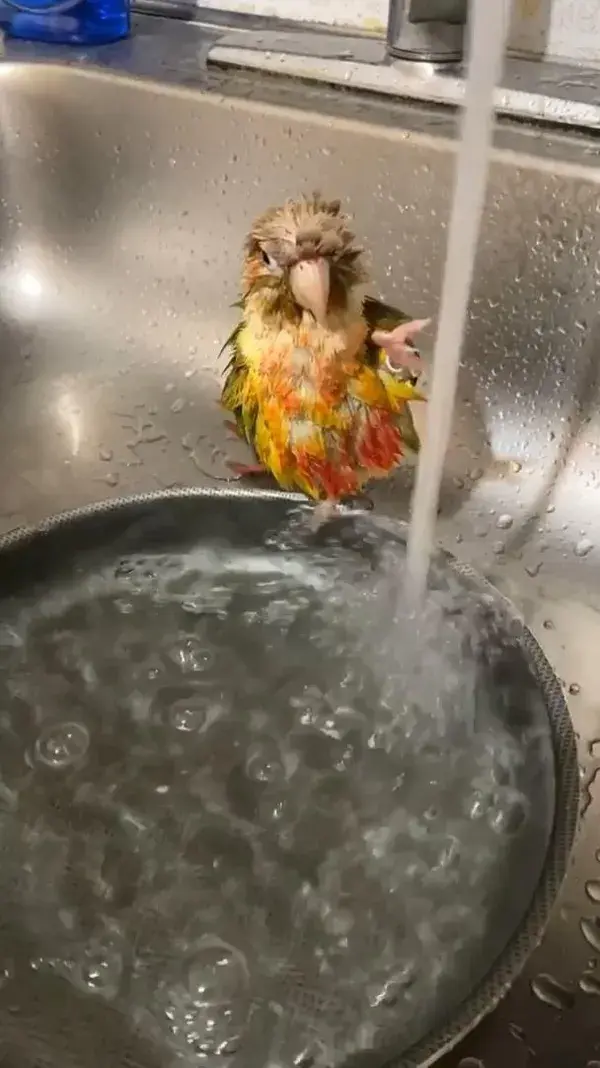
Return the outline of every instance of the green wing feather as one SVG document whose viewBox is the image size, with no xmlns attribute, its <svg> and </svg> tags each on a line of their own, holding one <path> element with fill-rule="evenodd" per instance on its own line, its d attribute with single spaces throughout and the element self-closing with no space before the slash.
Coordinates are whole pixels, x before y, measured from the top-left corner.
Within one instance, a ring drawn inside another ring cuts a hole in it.
<svg viewBox="0 0 600 1068">
<path fill-rule="evenodd" d="M 231 357 L 224 370 L 225 379 L 221 395 L 221 405 L 233 415 L 239 434 L 252 446 L 254 445 L 256 420 L 258 413 L 257 405 L 248 402 L 248 396 L 245 387 L 248 370 L 239 342 L 239 338 L 243 325 L 241 320 L 234 328 L 219 352 L 219 357 L 227 350 L 231 350 Z"/>
<path fill-rule="evenodd" d="M 367 341 L 365 357 L 367 363 L 373 367 L 379 367 L 381 362 L 381 351 L 372 341 L 370 336 L 374 330 L 390 331 L 401 324 L 410 320 L 410 316 L 394 306 L 366 295 L 363 302 L 363 314 L 369 328 L 369 337 Z M 420 449 L 420 441 L 414 423 L 411 411 L 408 405 L 404 405 L 397 416 L 397 423 L 405 443 L 413 453 L 418 453 Z M 409 376 L 408 380 L 415 385 L 417 377 Z"/>
<path fill-rule="evenodd" d="M 363 314 L 365 319 L 371 330 L 377 329 L 390 330 L 401 324 L 410 320 L 410 316 L 394 306 L 369 296 L 365 296 L 363 303 Z"/>
<path fill-rule="evenodd" d="M 369 328 L 369 337 L 367 341 L 366 361 L 371 366 L 377 366 L 380 360 L 380 350 L 370 339 L 370 334 L 377 329 L 391 331 L 397 326 L 409 320 L 409 316 L 397 308 L 367 295 L 363 301 L 363 315 Z"/>
</svg>

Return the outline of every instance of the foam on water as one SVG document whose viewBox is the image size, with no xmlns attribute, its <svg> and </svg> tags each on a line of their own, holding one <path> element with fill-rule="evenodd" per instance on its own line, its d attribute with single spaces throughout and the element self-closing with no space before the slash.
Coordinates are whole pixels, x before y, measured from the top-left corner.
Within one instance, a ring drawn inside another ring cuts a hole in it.
<svg viewBox="0 0 600 1068">
<path fill-rule="evenodd" d="M 477 958 L 487 929 L 496 922 L 502 876 L 531 816 L 534 786 L 524 775 L 528 738 L 516 738 L 482 694 L 472 655 L 475 644 L 468 599 L 448 580 L 433 592 L 418 620 L 395 612 L 402 548 L 390 545 L 378 561 L 337 544 L 310 547 L 288 532 L 253 552 L 201 547 L 183 555 L 135 556 L 11 608 L 0 629 L 0 894 L 8 912 L 36 949 L 29 966 L 64 977 L 78 991 L 116 1005 L 147 1037 L 190 1064 L 255 1055 L 264 1063 L 301 1063 L 308 1055 L 325 1066 L 397 1029 L 405 1045 L 421 1036 L 488 961 Z"/>
</svg>

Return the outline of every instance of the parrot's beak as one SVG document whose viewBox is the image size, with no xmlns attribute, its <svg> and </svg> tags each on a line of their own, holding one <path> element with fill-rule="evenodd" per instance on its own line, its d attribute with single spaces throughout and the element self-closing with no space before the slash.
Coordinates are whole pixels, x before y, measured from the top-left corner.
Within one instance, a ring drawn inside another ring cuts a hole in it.
<svg viewBox="0 0 600 1068">
<path fill-rule="evenodd" d="M 308 260 L 303 260 L 292 266 L 289 276 L 290 285 L 294 298 L 299 306 L 311 312 L 318 323 L 325 324 L 329 297 L 330 283 L 330 272 L 328 260 L 322 258 Z"/>
</svg>

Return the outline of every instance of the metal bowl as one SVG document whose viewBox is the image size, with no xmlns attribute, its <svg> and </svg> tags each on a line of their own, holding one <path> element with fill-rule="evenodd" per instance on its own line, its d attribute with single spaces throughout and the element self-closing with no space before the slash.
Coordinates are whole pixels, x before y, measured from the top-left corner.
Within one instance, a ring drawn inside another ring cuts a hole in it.
<svg viewBox="0 0 600 1068">
<path fill-rule="evenodd" d="M 188 999 L 175 1008 L 164 999 L 181 985 L 180 967 L 189 968 L 189 913 L 176 894 L 199 874 L 185 859 L 196 811 L 165 775 L 175 767 L 156 700 L 146 701 L 138 676 L 135 702 L 122 705 L 109 673 L 92 725 L 100 738 L 89 748 L 76 719 L 90 692 L 90 671 L 71 650 L 47 687 L 36 687 L 34 666 L 48 663 L 48 641 L 68 627 L 92 628 L 99 659 L 120 641 L 118 623 L 94 631 L 98 603 L 115 600 L 132 580 L 133 597 L 145 597 L 147 626 L 160 658 L 161 626 L 173 623 L 173 595 L 158 595 L 144 560 L 216 546 L 223 552 L 281 550 L 271 536 L 308 508 L 304 499 L 275 492 L 173 490 L 104 502 L 13 531 L 0 539 L 0 683 L 7 710 L 1 723 L 0 770 L 5 812 L 0 814 L 0 846 L 5 854 L 0 883 L 5 921 L 0 930 L 0 951 L 6 960 L 6 981 L 0 988 L 0 1034 L 8 1064 L 170 1064 L 174 1056 L 200 1063 L 285 1061 L 291 1055 L 285 1037 L 290 1027 L 306 1031 L 307 1043 L 298 1064 L 323 1063 L 324 1035 L 346 1034 L 361 1016 L 362 993 L 307 970 L 305 944 L 253 979 L 236 1045 L 203 1043 Z M 525 828 L 510 841 L 484 930 L 469 943 L 455 974 L 440 977 L 434 1006 L 407 1014 L 401 1000 L 388 1005 L 384 1025 L 368 1026 L 362 1046 L 333 1039 L 334 1063 L 357 1059 L 378 1066 L 392 1060 L 406 1068 L 432 1064 L 498 1003 L 539 941 L 565 872 L 576 826 L 579 782 L 575 742 L 561 687 L 535 639 L 507 601 L 482 578 L 446 555 L 435 573 L 462 593 L 474 611 L 475 633 L 468 650 L 477 668 L 477 685 L 495 704 L 495 714 L 517 745 L 526 736 L 539 740 L 522 766 L 533 810 Z M 239 717 L 195 759 L 193 729 L 188 747 L 176 750 L 211 828 L 223 799 L 207 805 L 201 773 L 204 766 L 222 764 L 233 791 L 238 844 L 221 871 L 225 897 L 232 871 L 251 870 L 253 834 L 261 819 L 252 814 L 256 798 L 230 754 L 232 731 L 246 729 Z M 405 527 L 366 514 L 346 512 L 325 527 L 286 546 L 310 572 L 315 550 L 321 560 L 338 547 L 361 568 L 361 581 L 378 572 L 386 547 L 403 545 Z M 122 840 L 112 884 L 103 868 L 93 880 L 88 852 L 97 834 L 107 848 L 114 830 L 121 836 L 123 812 L 149 829 L 135 833 L 162 835 L 170 850 L 162 884 L 155 870 L 151 895 L 139 872 L 140 841 Z M 250 614 L 217 605 L 213 612 L 231 649 L 260 660 L 261 649 L 248 644 Z M 261 890 L 269 901 L 265 930 L 289 950 L 291 931 L 282 885 Z M 115 825 L 115 786 L 103 776 L 108 758 L 130 776 Z M 81 968 L 107 970 L 103 953 L 108 940 L 118 966 L 111 982 L 83 983 Z M 51 855 L 49 878 L 37 879 L 28 849 Z M 319 845 L 319 827 L 315 824 L 311 872 L 333 847 L 331 841 Z M 222 948 L 242 939 L 249 914 L 236 914 L 231 941 L 216 939 Z M 184 662 L 189 650 L 167 659 L 168 671 L 197 670 Z M 277 713 L 268 705 L 270 659 L 261 668 L 266 715 Z M 293 851 L 286 855 L 300 883 L 311 881 Z M 308 684 L 319 659 L 318 643 L 313 643 L 313 657 L 302 662 Z M 282 877 L 280 846 L 268 858 L 277 883 Z M 201 875 L 198 894 L 221 892 Z M 14 620 L 26 618 L 28 629 L 24 642 Z M 179 692 L 170 676 L 160 694 Z M 376 939 L 365 947 L 365 960 L 381 945 Z M 187 603 L 188 620 L 205 610 Z M 196 930 L 196 948 L 210 945 Z M 135 669 L 136 646 L 125 650 Z M 123 618 L 138 610 L 127 603 Z M 266 842 L 262 825 L 256 841 Z"/>
</svg>

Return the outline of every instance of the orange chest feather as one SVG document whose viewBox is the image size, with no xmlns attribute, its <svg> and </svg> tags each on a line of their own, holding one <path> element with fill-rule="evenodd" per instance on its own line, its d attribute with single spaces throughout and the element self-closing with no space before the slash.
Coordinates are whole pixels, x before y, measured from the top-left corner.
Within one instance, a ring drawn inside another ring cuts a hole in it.
<svg viewBox="0 0 600 1068">
<path fill-rule="evenodd" d="M 358 358 L 366 337 L 366 325 L 360 321 L 342 331 L 325 331 L 314 325 L 304 325 L 261 338 L 255 348 L 256 358 L 250 361 L 250 375 L 259 405 L 271 406 L 271 402 L 276 402 L 289 416 L 300 415 L 307 417 L 333 409 L 341 403 L 346 395 L 349 383 L 360 375 L 362 366 Z"/>
</svg>

